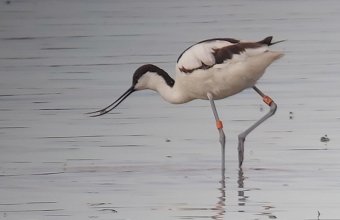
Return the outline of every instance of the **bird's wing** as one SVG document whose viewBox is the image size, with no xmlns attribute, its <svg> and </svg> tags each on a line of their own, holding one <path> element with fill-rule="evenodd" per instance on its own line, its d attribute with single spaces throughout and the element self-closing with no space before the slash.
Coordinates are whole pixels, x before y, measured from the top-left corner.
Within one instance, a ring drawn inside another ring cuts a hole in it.
<svg viewBox="0 0 340 220">
<path fill-rule="evenodd" d="M 261 41 L 255 42 L 241 42 L 241 41 L 229 38 L 219 38 L 207 40 L 198 43 L 190 47 L 183 52 L 179 57 L 177 61 L 177 71 L 188 74 L 196 70 L 201 69 L 207 69 L 211 68 L 217 64 L 242 61 L 248 57 L 260 54 L 268 50 L 268 46 L 271 45 L 271 36 Z"/>
</svg>

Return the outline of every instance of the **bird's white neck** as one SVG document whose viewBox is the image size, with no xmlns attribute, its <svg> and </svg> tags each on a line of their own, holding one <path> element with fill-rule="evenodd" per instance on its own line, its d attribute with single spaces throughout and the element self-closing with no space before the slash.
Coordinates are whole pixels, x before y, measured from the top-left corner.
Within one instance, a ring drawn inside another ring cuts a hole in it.
<svg viewBox="0 0 340 220">
<path fill-rule="evenodd" d="M 172 87 L 171 87 L 168 85 L 163 81 L 165 83 L 160 83 L 156 85 L 155 91 L 159 93 L 162 98 L 166 101 L 173 104 L 181 104 L 187 102 L 188 102 L 183 95 L 183 94 L 180 93 L 178 88 L 176 84 Z"/>
</svg>

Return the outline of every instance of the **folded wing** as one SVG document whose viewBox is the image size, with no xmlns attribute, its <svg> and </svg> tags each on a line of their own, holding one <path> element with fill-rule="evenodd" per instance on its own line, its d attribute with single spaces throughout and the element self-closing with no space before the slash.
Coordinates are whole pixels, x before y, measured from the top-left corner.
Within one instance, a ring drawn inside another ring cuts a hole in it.
<svg viewBox="0 0 340 220">
<path fill-rule="evenodd" d="M 258 42 L 243 42 L 235 39 L 229 38 L 219 38 L 206 40 L 198 43 L 190 47 L 183 52 L 179 57 L 177 61 L 177 70 L 183 73 L 188 74 L 200 69 L 208 69 L 213 67 L 217 64 L 222 64 L 242 61 L 243 60 L 250 56 L 255 56 L 262 53 L 266 52 L 271 44 L 272 37 L 268 37 Z"/>
</svg>

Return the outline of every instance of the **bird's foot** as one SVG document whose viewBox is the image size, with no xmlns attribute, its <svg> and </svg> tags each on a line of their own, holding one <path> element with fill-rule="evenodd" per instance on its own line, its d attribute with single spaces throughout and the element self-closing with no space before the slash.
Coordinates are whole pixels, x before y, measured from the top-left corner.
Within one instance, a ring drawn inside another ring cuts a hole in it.
<svg viewBox="0 0 340 220">
<path fill-rule="evenodd" d="M 245 138 L 241 133 L 238 137 L 239 142 L 238 143 L 238 152 L 239 166 L 241 169 L 242 165 L 244 158 L 244 146 Z"/>
</svg>

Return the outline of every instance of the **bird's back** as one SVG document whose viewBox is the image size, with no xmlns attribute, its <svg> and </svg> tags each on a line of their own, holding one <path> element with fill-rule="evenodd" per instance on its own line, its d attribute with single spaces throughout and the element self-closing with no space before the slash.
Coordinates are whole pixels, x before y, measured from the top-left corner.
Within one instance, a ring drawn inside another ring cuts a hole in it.
<svg viewBox="0 0 340 220">
<path fill-rule="evenodd" d="M 241 62 L 247 59 L 247 58 L 263 54 L 269 50 L 269 46 L 275 43 L 270 42 L 272 41 L 272 37 L 268 37 L 264 39 L 256 42 L 242 41 L 231 38 L 216 38 L 203 41 L 193 45 L 186 49 L 178 58 L 176 68 L 178 73 L 189 74 L 197 70 L 207 69 L 212 68 L 216 65 L 223 64 L 228 64 L 232 63 Z"/>
<path fill-rule="evenodd" d="M 212 39 L 200 42 L 190 47 L 183 52 L 178 59 L 176 67 L 177 72 L 176 83 L 189 94 L 193 97 L 205 99 L 207 93 L 213 94 L 215 99 L 221 99 L 235 94 L 249 87 L 253 86 L 256 82 L 263 74 L 266 68 L 273 62 L 283 56 L 283 52 L 270 51 L 269 46 L 275 43 L 271 43 L 272 37 L 267 37 L 261 41 L 255 42 L 241 41 L 229 38 L 220 38 Z"/>
</svg>

